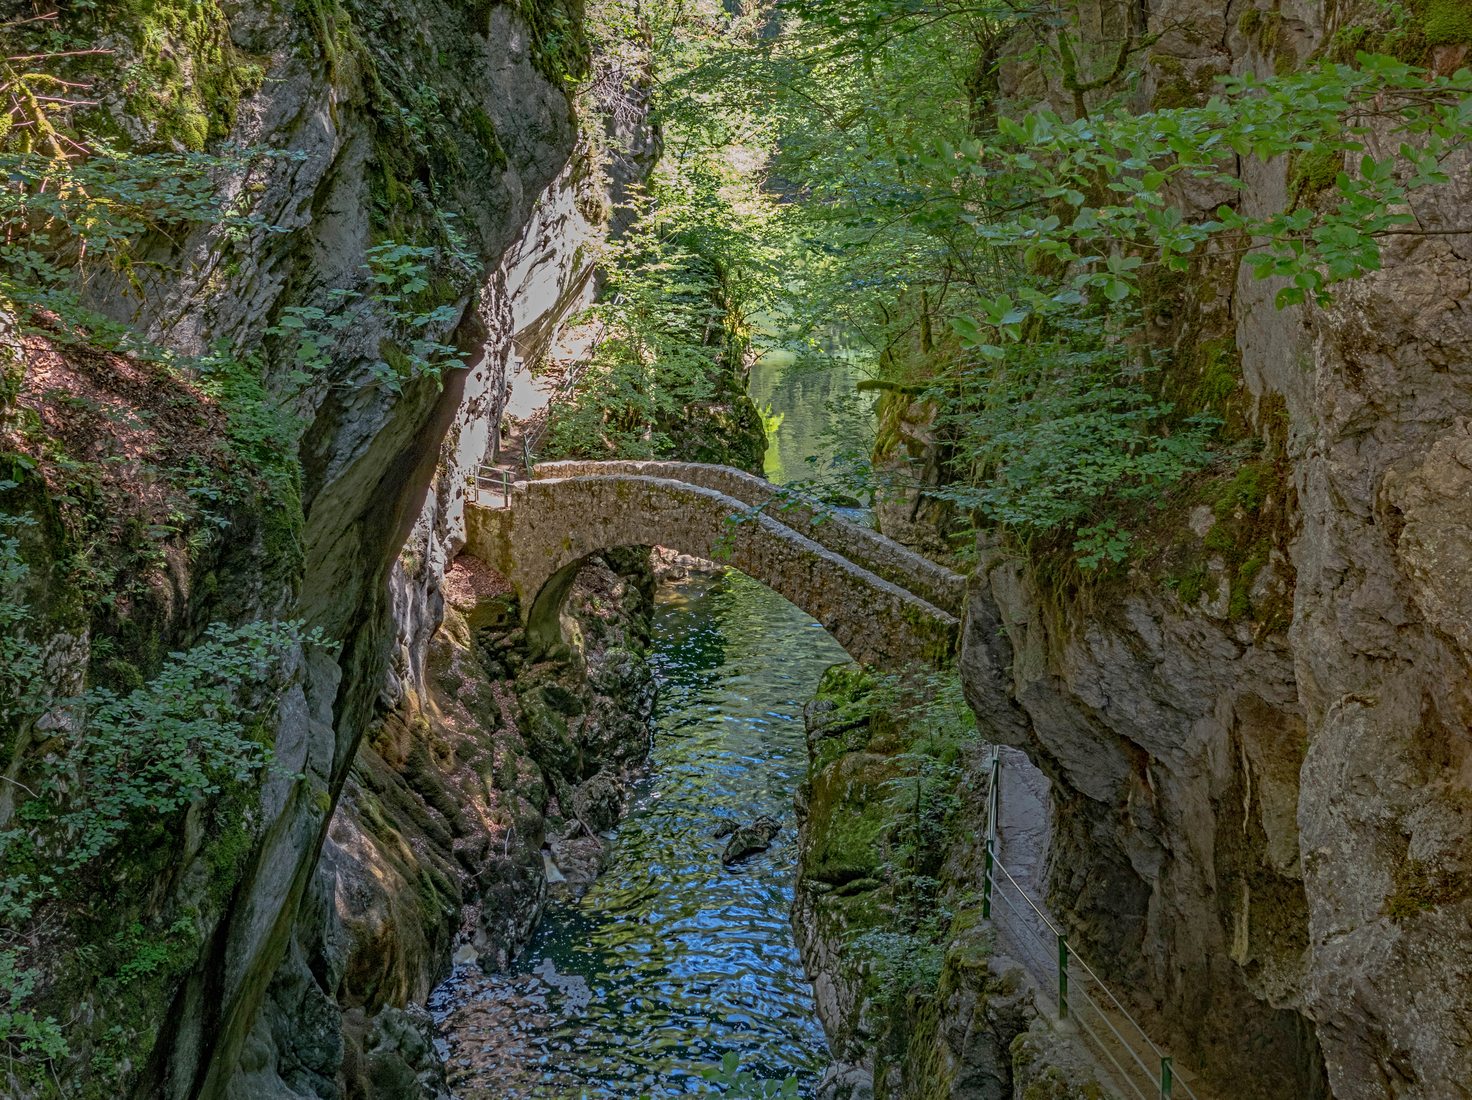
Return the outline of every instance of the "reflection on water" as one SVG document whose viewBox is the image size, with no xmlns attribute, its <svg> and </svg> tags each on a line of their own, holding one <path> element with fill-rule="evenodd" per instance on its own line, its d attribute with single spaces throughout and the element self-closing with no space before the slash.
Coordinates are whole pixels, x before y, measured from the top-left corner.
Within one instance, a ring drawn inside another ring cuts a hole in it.
<svg viewBox="0 0 1472 1100">
<path fill-rule="evenodd" d="M 579 902 L 552 905 L 516 973 L 488 978 L 463 969 L 437 999 L 437 1013 L 458 1037 L 452 1051 L 452 1078 L 461 1097 L 621 1097 L 682 1095 L 708 1088 L 697 1073 L 734 1049 L 745 1067 L 770 1078 L 797 1074 L 807 1086 L 826 1060 L 824 1041 L 788 924 L 796 851 L 791 797 L 806 768 L 801 709 L 825 667 L 845 656 L 815 622 L 762 585 L 735 574 L 704 584 L 665 587 L 656 621 L 656 668 L 660 687 L 651 775 L 632 814 L 616 829 L 613 863 Z M 731 870 L 720 865 L 723 842 L 711 836 L 722 820 L 747 821 L 763 812 L 779 818 L 785 827 L 770 850 Z M 484 1042 L 465 1042 L 468 1030 Z"/>
<path fill-rule="evenodd" d="M 838 426 L 830 410 L 835 402 L 854 402 L 866 411 L 873 405 L 870 395 L 856 395 L 855 384 L 867 375 L 864 357 L 848 349 L 839 337 L 831 338 L 820 363 L 800 359 L 790 350 L 775 349 L 765 352 L 752 367 L 747 389 L 758 408 L 781 415 L 781 423 L 769 445 L 764 462 L 767 479 L 779 484 L 808 480 L 828 473 L 838 446 L 830 431 Z M 867 450 L 867 440 L 852 440 L 846 442 L 859 443 Z"/>
</svg>

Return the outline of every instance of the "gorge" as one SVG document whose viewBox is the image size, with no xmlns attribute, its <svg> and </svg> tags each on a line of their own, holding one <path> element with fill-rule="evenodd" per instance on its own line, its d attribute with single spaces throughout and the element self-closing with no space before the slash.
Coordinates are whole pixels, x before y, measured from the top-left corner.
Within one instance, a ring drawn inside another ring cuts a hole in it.
<svg viewBox="0 0 1472 1100">
<path fill-rule="evenodd" d="M 1472 744 L 1472 493 L 1471 10 L 1460 0 L 782 0 L 770 3 L 643 0 L 16 0 L 0 17 L 0 1029 L 5 1097 L 322 1098 L 723 1095 L 1041 1100 L 1111 1096 L 1456 1100 L 1472 1095 Z M 1071 993 L 998 922 L 1004 897 L 1055 923 Z M 726 870 L 714 827 L 765 815 L 781 826 L 767 851 Z M 1094 1025 L 1136 1020 L 1145 1037 L 1105 1050 L 1084 1035 L 1084 996 L 1120 998 Z M 497 508 L 476 489 L 492 473 L 511 482 Z"/>
</svg>

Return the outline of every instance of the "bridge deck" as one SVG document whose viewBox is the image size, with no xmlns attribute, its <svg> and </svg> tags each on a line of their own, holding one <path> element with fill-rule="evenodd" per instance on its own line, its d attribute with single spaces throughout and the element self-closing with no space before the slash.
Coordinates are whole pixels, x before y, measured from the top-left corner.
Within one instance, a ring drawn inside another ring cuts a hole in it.
<svg viewBox="0 0 1472 1100">
<path fill-rule="evenodd" d="M 733 467 L 687 462 L 621 460 L 617 461 L 561 461 L 538 464 L 532 474 L 533 478 L 644 476 L 677 481 L 717 491 L 757 511 L 761 511 L 827 549 L 918 596 L 939 609 L 960 618 L 964 605 L 967 578 L 872 529 L 852 522 L 818 500 Z"/>
<path fill-rule="evenodd" d="M 877 534 L 862 542 L 861 564 L 837 550 L 856 541 L 854 524 L 834 538 L 835 528 L 813 516 L 786 523 L 793 510 L 757 507 L 714 488 L 681 480 L 624 472 L 623 464 L 590 464 L 596 473 L 581 474 L 582 464 L 548 464 L 540 473 L 577 473 L 513 484 L 507 510 L 467 505 L 467 551 L 506 573 L 519 593 L 529 638 L 553 634 L 566 570 L 593 553 L 620 546 L 659 545 L 726 562 L 765 583 L 816 618 L 855 659 L 880 667 L 944 663 L 954 654 L 960 627 L 958 616 L 924 598 L 936 586 L 913 581 L 914 574 L 933 580 L 937 566 Z M 713 482 L 727 479 L 722 467 L 705 467 L 697 471 Z M 799 529 L 829 536 L 822 542 Z"/>
</svg>

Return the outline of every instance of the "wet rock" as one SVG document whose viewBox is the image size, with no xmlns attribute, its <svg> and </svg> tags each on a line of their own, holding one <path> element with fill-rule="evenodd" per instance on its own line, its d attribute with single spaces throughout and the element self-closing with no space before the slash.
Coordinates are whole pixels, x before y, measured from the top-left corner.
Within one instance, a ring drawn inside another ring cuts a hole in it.
<svg viewBox="0 0 1472 1100">
<path fill-rule="evenodd" d="M 579 898 L 602 871 L 607 853 L 607 844 L 596 836 L 590 836 L 578 829 L 570 835 L 552 842 L 550 856 L 550 868 L 558 873 L 555 879 L 549 874 L 547 881 L 550 889 L 560 897 Z"/>
<path fill-rule="evenodd" d="M 729 836 L 736 831 L 738 827 L 738 823 L 733 820 L 726 820 L 721 823 L 712 834 L 713 839 L 721 839 Z"/>
<path fill-rule="evenodd" d="M 738 827 L 731 834 L 721 858 L 724 865 L 729 866 L 768 849 L 772 841 L 782 830 L 779 822 L 767 815 L 762 815 L 750 824 Z"/>
<path fill-rule="evenodd" d="M 864 1066 L 852 1064 L 836 1064 L 830 1066 L 819 1083 L 817 1093 L 818 1100 L 870 1100 L 874 1095 L 873 1074 Z"/>
<path fill-rule="evenodd" d="M 727 567 L 706 559 L 663 547 L 655 547 L 652 552 L 651 559 L 655 575 L 660 581 L 679 581 L 693 578 L 718 576 L 728 571 Z"/>
<path fill-rule="evenodd" d="M 572 801 L 578 820 L 589 829 L 596 833 L 612 828 L 622 816 L 626 800 L 626 786 L 619 778 L 606 772 L 600 772 L 579 786 L 574 793 Z"/>
<path fill-rule="evenodd" d="M 406 1009 L 384 1008 L 372 1018 L 365 1043 L 364 1076 L 374 1095 L 385 1096 L 423 1097 L 427 1100 L 449 1100 L 450 1096 L 443 1067 L 435 1050 L 433 1022 L 424 1007 L 411 1004 Z"/>
</svg>

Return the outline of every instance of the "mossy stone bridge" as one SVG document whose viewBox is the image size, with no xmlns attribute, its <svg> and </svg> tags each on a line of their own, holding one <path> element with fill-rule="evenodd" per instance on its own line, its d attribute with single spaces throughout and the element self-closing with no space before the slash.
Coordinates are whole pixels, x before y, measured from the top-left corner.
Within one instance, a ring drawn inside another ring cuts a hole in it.
<svg viewBox="0 0 1472 1100">
<path fill-rule="evenodd" d="M 530 646 L 543 652 L 560 640 L 560 611 L 580 564 L 591 555 L 620 547 L 660 546 L 727 564 L 764 583 L 815 618 L 856 661 L 882 669 L 946 662 L 956 650 L 965 579 L 874 531 L 842 519 L 818 503 L 734 468 L 690 463 L 613 461 L 538 464 L 531 480 L 510 484 L 492 507 L 473 501 L 467 505 L 467 551 L 508 577 L 517 592 Z"/>
</svg>

